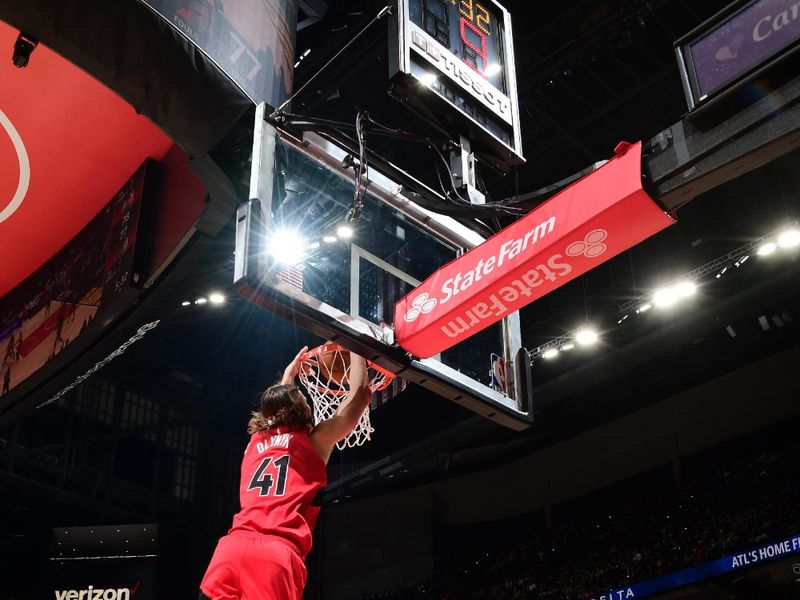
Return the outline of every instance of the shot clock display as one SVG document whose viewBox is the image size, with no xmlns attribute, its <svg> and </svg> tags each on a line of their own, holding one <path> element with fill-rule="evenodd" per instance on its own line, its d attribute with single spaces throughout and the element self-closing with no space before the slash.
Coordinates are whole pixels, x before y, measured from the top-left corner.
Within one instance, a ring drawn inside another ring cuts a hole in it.
<svg viewBox="0 0 800 600">
<path fill-rule="evenodd" d="M 394 85 L 391 93 L 457 141 L 462 134 L 470 140 L 473 151 L 491 166 L 503 171 L 523 162 L 520 133 L 510 14 L 494 0 L 397 0 L 397 10 L 393 11 L 392 39 L 397 45 L 397 53 L 390 52 L 390 67 Z"/>
<path fill-rule="evenodd" d="M 493 13 L 494 9 L 474 0 L 411 0 L 409 4 L 410 19 L 436 41 L 451 52 L 500 91 L 507 94 L 504 78 L 504 53 L 503 20 Z"/>
</svg>

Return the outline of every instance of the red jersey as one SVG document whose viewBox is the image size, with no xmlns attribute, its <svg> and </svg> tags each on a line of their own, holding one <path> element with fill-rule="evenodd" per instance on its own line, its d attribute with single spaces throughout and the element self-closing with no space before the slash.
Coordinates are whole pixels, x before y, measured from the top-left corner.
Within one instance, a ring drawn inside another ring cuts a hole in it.
<svg viewBox="0 0 800 600">
<path fill-rule="evenodd" d="M 278 428 L 254 433 L 246 449 L 242 463 L 240 491 L 241 510 L 234 517 L 230 533 L 237 531 L 247 531 L 279 536 L 292 542 L 304 557 L 310 551 L 312 543 L 312 533 L 320 508 L 316 499 L 327 482 L 326 466 L 313 447 L 307 430 L 283 426 Z"/>
</svg>

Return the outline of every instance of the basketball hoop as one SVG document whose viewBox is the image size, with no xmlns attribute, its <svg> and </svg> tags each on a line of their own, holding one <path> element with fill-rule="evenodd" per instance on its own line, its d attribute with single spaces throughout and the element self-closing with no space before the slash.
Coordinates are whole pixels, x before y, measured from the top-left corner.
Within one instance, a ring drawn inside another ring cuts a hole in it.
<svg viewBox="0 0 800 600">
<path fill-rule="evenodd" d="M 301 358 L 298 376 L 312 400 L 314 408 L 314 424 L 319 423 L 332 417 L 343 399 L 349 394 L 349 384 L 350 362 L 349 350 L 332 342 L 328 342 L 306 352 Z M 340 449 L 359 446 L 371 439 L 371 433 L 375 430 L 371 427 L 369 415 L 370 407 L 366 408 L 352 433 L 336 445 Z M 396 375 L 368 361 L 370 379 L 369 386 L 371 392 L 383 390 L 391 384 Z"/>
</svg>

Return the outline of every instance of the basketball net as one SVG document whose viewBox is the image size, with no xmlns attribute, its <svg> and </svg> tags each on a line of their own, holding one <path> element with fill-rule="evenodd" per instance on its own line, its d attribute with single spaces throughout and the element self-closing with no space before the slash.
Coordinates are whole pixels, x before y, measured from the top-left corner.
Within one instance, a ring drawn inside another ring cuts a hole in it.
<svg viewBox="0 0 800 600">
<path fill-rule="evenodd" d="M 315 425 L 332 417 L 342 401 L 348 397 L 350 391 L 349 384 L 350 367 L 349 350 L 331 341 L 310 350 L 302 356 L 298 373 L 298 377 L 312 399 Z M 374 430 L 370 423 L 370 408 L 368 405 L 353 431 L 344 439 L 336 444 L 339 449 L 351 448 L 362 445 L 370 439 Z M 369 387 L 371 392 L 382 390 L 390 385 L 395 375 L 368 361 L 370 382 Z M 325 355 L 325 359 L 321 360 L 321 355 Z"/>
</svg>

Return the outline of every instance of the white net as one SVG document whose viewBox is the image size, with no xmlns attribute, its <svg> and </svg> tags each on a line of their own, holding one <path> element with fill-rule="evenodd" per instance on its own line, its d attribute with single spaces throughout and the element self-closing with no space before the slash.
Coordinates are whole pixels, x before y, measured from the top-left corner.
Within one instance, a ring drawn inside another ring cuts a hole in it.
<svg viewBox="0 0 800 600">
<path fill-rule="evenodd" d="M 314 409 L 314 424 L 319 423 L 332 417 L 340 404 L 349 395 L 349 383 L 350 363 L 348 350 L 333 343 L 327 343 L 309 351 L 302 359 L 298 374 L 299 378 L 312 400 Z M 353 431 L 343 440 L 336 444 L 339 449 L 359 446 L 371 439 L 371 435 L 374 431 L 370 423 L 370 409 L 368 405 Z M 393 375 L 369 363 L 370 388 L 372 392 L 386 388 L 395 379 Z"/>
</svg>

